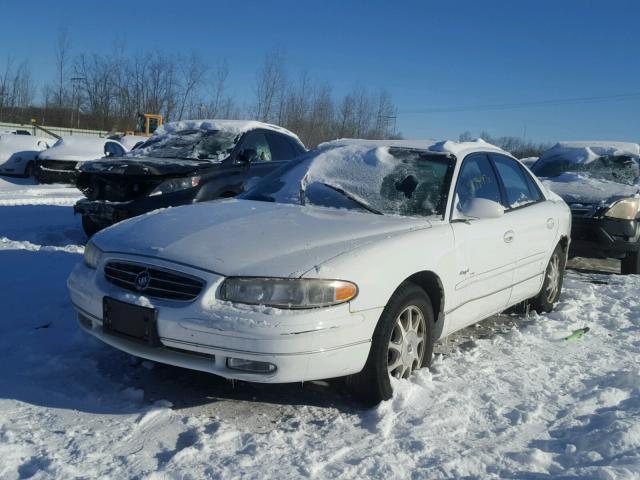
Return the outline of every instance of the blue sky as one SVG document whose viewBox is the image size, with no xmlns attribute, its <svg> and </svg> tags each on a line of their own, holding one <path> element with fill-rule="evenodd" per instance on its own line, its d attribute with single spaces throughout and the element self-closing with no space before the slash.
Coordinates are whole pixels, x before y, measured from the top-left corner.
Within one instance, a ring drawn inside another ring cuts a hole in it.
<svg viewBox="0 0 640 480">
<path fill-rule="evenodd" d="M 0 10 L 0 63 L 10 54 L 17 60 L 28 58 L 33 71 L 48 79 L 54 74 L 53 47 L 59 28 L 68 27 L 73 52 L 108 52 L 116 42 L 124 43 L 129 51 L 158 49 L 187 54 L 194 50 L 213 63 L 220 58 L 228 59 L 230 67 L 229 87 L 235 96 L 248 102 L 252 97 L 256 71 L 267 51 L 277 48 L 284 50 L 292 77 L 305 69 L 313 78 L 331 83 L 338 96 L 357 85 L 373 89 L 383 87 L 390 91 L 398 108 L 398 129 L 408 138 L 456 138 L 460 132 L 486 130 L 495 135 L 517 135 L 540 141 L 567 139 L 607 139 L 640 141 L 640 3 L 634 0 L 440 1 L 365 1 L 359 2 L 253 1 L 123 2 L 3 0 Z M 639 94 L 621 101 L 600 101 L 514 108 L 412 113 L 422 110 L 608 96 L 622 94 Z"/>
</svg>

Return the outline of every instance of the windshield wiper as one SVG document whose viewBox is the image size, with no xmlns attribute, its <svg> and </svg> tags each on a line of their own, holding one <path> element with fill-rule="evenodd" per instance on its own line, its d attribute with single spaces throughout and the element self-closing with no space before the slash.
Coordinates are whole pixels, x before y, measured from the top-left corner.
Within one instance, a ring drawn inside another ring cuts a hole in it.
<svg viewBox="0 0 640 480">
<path fill-rule="evenodd" d="M 341 194 L 361 207 L 366 210 L 372 213 L 379 215 L 383 215 L 383 212 L 380 211 L 360 200 L 356 198 L 352 195 L 341 188 L 327 183 L 320 182 L 320 184 L 337 192 Z"/>
</svg>

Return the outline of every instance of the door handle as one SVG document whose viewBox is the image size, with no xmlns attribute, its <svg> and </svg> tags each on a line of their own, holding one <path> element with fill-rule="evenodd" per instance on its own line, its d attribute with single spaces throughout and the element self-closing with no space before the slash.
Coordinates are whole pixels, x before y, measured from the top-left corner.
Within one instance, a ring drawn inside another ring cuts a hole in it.
<svg viewBox="0 0 640 480">
<path fill-rule="evenodd" d="M 512 243 L 515 237 L 515 235 L 513 230 L 506 231 L 503 237 L 505 243 Z"/>
<path fill-rule="evenodd" d="M 555 225 L 555 222 L 553 218 L 548 218 L 546 222 L 546 225 L 548 229 L 553 229 Z"/>
</svg>

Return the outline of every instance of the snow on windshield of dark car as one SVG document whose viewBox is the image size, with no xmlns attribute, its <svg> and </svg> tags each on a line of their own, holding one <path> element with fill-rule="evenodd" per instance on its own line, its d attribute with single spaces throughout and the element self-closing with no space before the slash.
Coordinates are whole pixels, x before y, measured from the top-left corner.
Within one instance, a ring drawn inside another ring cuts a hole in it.
<svg viewBox="0 0 640 480">
<path fill-rule="evenodd" d="M 239 138 L 240 134 L 219 130 L 210 130 L 192 129 L 173 132 L 158 136 L 153 136 L 143 144 L 131 152 L 128 156 L 141 157 L 170 158 L 190 160 L 206 160 L 214 162 L 219 162 L 227 158 L 235 146 Z"/>
<path fill-rule="evenodd" d="M 440 216 L 444 213 L 454 159 L 446 155 L 414 149 L 390 147 L 373 147 L 364 145 L 350 145 L 348 146 L 318 149 L 280 169 L 259 182 L 241 198 L 246 199 L 353 209 L 391 215 L 414 216 Z"/>
<path fill-rule="evenodd" d="M 638 159 L 627 155 L 621 155 L 601 156 L 586 162 L 575 162 L 573 159 L 560 155 L 545 160 L 544 162 L 538 162 L 531 170 L 539 177 L 553 178 L 558 177 L 566 173 L 573 173 L 595 179 L 609 181 L 629 185 L 635 185 L 639 184 L 640 170 Z"/>
</svg>

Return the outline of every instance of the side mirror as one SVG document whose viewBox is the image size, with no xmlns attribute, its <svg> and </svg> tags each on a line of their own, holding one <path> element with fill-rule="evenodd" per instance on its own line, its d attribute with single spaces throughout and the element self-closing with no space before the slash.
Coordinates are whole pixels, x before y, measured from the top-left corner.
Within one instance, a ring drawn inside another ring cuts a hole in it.
<svg viewBox="0 0 640 480">
<path fill-rule="evenodd" d="M 249 164 L 256 159 L 257 155 L 257 150 L 255 149 L 243 149 L 238 155 L 238 159 L 239 163 L 245 164 Z"/>
<path fill-rule="evenodd" d="M 459 206 L 456 210 L 457 218 L 485 219 L 489 219 L 503 217 L 505 209 L 502 205 L 494 201 L 482 198 L 474 198 L 466 202 L 465 206 Z"/>
</svg>

